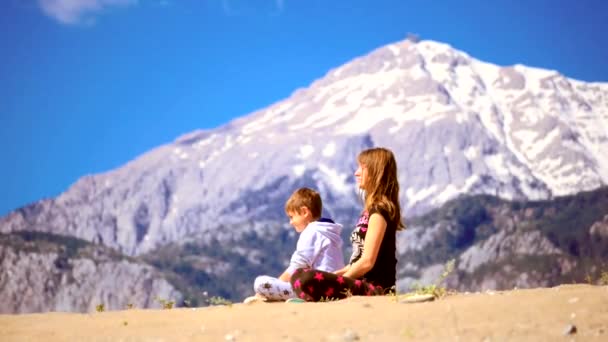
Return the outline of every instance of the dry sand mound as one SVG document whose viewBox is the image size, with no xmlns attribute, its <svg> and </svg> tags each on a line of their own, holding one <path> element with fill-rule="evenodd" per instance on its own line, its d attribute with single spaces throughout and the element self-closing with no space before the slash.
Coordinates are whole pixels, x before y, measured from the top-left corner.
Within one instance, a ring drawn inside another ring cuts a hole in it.
<svg viewBox="0 0 608 342">
<path fill-rule="evenodd" d="M 342 301 L 319 303 L 270 303 L 239 304 L 192 309 L 150 310 L 129 310 L 88 314 L 54 313 L 15 315 L 0 315 L 0 335 L 3 341 L 254 341 L 485 341 L 602 341 L 608 341 L 608 286 L 565 285 L 551 288 L 452 295 L 433 302 L 407 304 L 396 301 L 394 297 L 353 297 Z"/>
</svg>

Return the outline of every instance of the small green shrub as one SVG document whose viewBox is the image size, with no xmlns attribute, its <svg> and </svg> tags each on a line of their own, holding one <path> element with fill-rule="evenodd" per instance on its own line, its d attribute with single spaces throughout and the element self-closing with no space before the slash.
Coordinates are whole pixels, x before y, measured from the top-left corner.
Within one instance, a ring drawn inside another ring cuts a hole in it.
<svg viewBox="0 0 608 342">
<path fill-rule="evenodd" d="M 455 263 L 455 259 L 450 259 L 446 264 L 442 273 L 435 283 L 430 285 L 424 286 L 418 286 L 414 289 L 416 294 L 431 294 L 436 298 L 440 298 L 446 295 L 447 289 L 443 286 L 440 285 L 445 282 L 445 280 L 450 273 L 454 270 Z"/>
<path fill-rule="evenodd" d="M 219 296 L 214 296 L 208 299 L 209 306 L 210 305 L 219 305 L 232 306 L 232 302 L 231 301 Z"/>
</svg>

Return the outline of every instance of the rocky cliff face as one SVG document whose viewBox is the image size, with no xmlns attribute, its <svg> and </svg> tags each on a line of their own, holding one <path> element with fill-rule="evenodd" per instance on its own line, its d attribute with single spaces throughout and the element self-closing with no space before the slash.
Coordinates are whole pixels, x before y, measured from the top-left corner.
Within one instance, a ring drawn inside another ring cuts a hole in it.
<svg viewBox="0 0 608 342">
<path fill-rule="evenodd" d="M 57 311 L 78 312 L 93 312 L 100 303 L 107 310 L 125 309 L 130 305 L 136 308 L 161 308 L 161 299 L 179 302 L 183 296 L 155 270 L 151 266 L 129 260 L 104 248 L 87 244 L 74 239 L 58 238 L 64 241 L 80 244 L 79 248 L 73 245 L 50 241 L 31 234 L 0 235 L 0 266 L 2 270 L 0 274 L 0 296 L 2 300 L 1 313 L 23 313 Z"/>
<path fill-rule="evenodd" d="M 574 282 L 588 282 L 599 279 L 603 272 L 608 272 L 608 235 L 604 235 L 608 210 L 608 187 L 595 191 L 546 201 L 524 202 L 507 202 L 488 196 L 465 198 L 451 202 L 423 217 L 414 220 L 411 229 L 399 234 L 399 286 L 403 291 L 415 284 L 431 284 L 438 279 L 447 261 L 454 259 L 456 268 L 447 279 L 448 287 L 464 291 L 496 289 L 524 288 L 555 285 Z"/>
<path fill-rule="evenodd" d="M 22 232 L 0 235 L 0 253 L 3 272 L 0 276 L 0 292 L 4 305 L 3 312 L 89 311 L 102 302 L 108 309 L 123 309 L 129 304 L 139 307 L 159 307 L 161 299 L 174 301 L 176 306 L 199 306 L 209 304 L 211 298 L 217 296 L 230 300 L 241 300 L 252 293 L 252 280 L 259 274 L 279 275 L 284 269 L 295 244 L 295 234 L 267 221 L 250 224 L 265 226 L 261 232 L 252 229 L 226 242 L 221 242 L 213 236 L 193 236 L 179 243 L 171 243 L 135 259 L 79 239 L 38 232 Z M 480 195 L 453 200 L 423 216 L 407 220 L 408 229 L 398 233 L 398 291 L 407 291 L 416 285 L 429 285 L 437 282 L 448 261 L 455 260 L 455 268 L 445 281 L 448 288 L 465 291 L 551 286 L 564 283 L 597 281 L 608 271 L 608 234 L 604 234 L 608 215 L 608 187 L 593 191 L 544 201 L 505 201 L 493 196 Z M 351 252 L 347 246 L 345 257 Z"/>
</svg>

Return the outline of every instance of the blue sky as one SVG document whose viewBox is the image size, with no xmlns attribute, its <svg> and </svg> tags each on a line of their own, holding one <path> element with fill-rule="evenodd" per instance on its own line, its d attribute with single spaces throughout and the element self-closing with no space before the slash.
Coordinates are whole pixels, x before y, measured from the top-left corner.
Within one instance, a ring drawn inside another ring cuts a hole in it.
<svg viewBox="0 0 608 342">
<path fill-rule="evenodd" d="M 521 64 L 557 70 L 569 77 L 589 81 L 608 81 L 608 45 L 604 36 L 608 31 L 608 1 L 583 1 L 535 0 L 525 1 L 335 0 L 2 0 L 0 6 L 0 150 L 2 155 L 0 215 L 42 198 L 57 196 L 82 176 L 114 169 L 155 147 L 193 130 L 214 128 L 289 96 L 296 88 L 305 87 L 331 69 L 383 45 L 404 39 L 408 33 L 417 33 L 421 38 L 445 42 L 479 59 L 501 65 Z"/>
</svg>

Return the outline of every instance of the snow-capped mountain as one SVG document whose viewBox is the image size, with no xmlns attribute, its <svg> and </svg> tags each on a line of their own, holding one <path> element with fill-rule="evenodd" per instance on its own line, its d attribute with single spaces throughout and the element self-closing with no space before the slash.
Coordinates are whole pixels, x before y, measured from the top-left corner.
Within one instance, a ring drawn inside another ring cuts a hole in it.
<svg viewBox="0 0 608 342">
<path fill-rule="evenodd" d="M 373 146 L 385 146 L 394 150 L 398 162 L 402 204 L 406 217 L 424 213 L 462 194 L 485 193 L 508 199 L 544 199 L 597 188 L 608 183 L 608 83 L 588 83 L 567 78 L 557 72 L 518 65 L 501 67 L 478 60 L 445 44 L 431 41 L 414 42 L 407 40 L 385 46 L 335 69 L 306 88 L 295 91 L 289 98 L 212 130 L 192 132 L 150 151 L 116 170 L 84 177 L 57 198 L 43 200 L 15 211 L 0 220 L 0 231 L 36 230 L 71 235 L 117 248 L 131 256 L 192 235 L 205 239 L 238 239 L 250 229 L 263 231 L 269 222 L 287 222 L 282 210 L 285 199 L 296 187 L 306 185 L 320 189 L 326 212 L 347 226 L 354 222 L 360 205 L 353 178 L 358 151 Z"/>
</svg>

